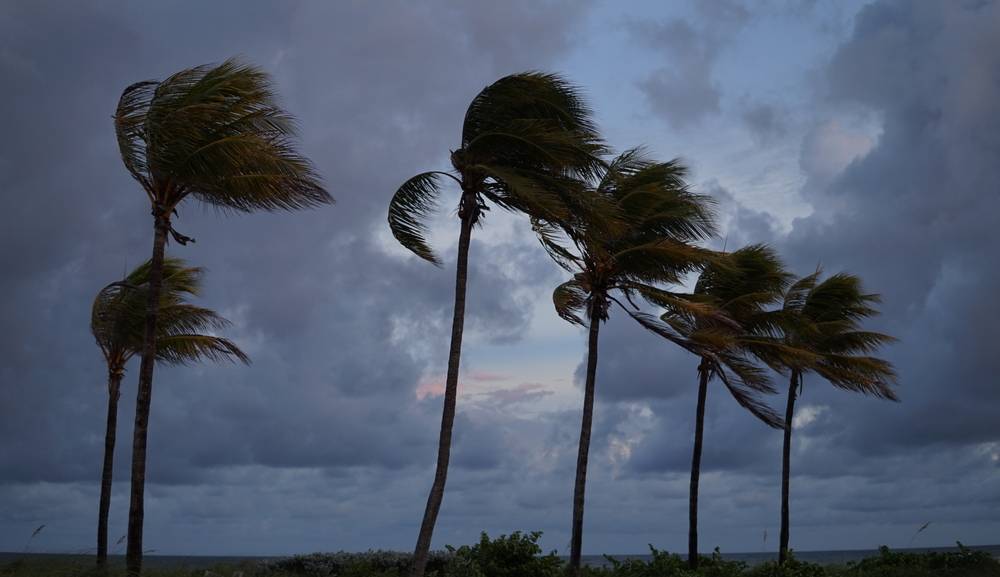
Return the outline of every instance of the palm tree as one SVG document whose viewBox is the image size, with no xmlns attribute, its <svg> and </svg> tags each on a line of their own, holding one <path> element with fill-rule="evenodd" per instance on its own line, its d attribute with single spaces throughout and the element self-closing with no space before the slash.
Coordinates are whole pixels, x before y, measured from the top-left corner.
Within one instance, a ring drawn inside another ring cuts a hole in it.
<svg viewBox="0 0 1000 577">
<path fill-rule="evenodd" d="M 810 354 L 797 360 L 791 356 L 783 361 L 790 373 L 787 403 L 784 422 L 779 563 L 784 563 L 788 554 L 789 532 L 789 493 L 791 441 L 795 401 L 802 388 L 804 375 L 811 371 L 838 388 L 894 401 L 898 399 L 892 387 L 896 380 L 895 372 L 890 362 L 870 355 L 882 346 L 896 340 L 887 334 L 861 330 L 861 321 L 879 313 L 874 305 L 880 302 L 880 295 L 864 293 L 860 277 L 844 273 L 835 274 L 820 283 L 821 269 L 793 283 L 785 293 L 782 309 L 784 334 L 783 341 L 786 346 Z"/>
<path fill-rule="evenodd" d="M 108 406 L 98 525 L 97 565 L 106 566 L 108 541 L 108 516 L 110 504 L 120 385 L 128 361 L 142 352 L 145 296 L 151 266 L 148 260 L 129 274 L 123 281 L 109 284 L 98 293 L 92 308 L 91 331 L 106 360 L 108 375 Z M 180 259 L 166 258 L 163 264 L 163 284 L 160 299 L 156 361 L 171 364 L 184 364 L 204 360 L 236 360 L 249 364 L 247 355 L 228 339 L 202 333 L 226 327 L 229 322 L 212 311 L 185 302 L 185 297 L 199 294 L 202 269 L 185 266 Z"/>
<path fill-rule="evenodd" d="M 698 514 L 698 498 L 705 412 L 708 383 L 717 376 L 737 402 L 770 427 L 779 428 L 783 427 L 782 418 L 758 398 L 760 393 L 776 394 L 765 371 L 752 361 L 755 356 L 770 362 L 778 351 L 773 350 L 780 344 L 772 342 L 777 330 L 776 313 L 766 309 L 780 300 L 791 278 L 772 249 L 762 245 L 750 245 L 707 265 L 698 278 L 691 299 L 711 307 L 726 318 L 722 322 L 715 316 L 691 315 L 687 309 L 669 309 L 660 319 L 691 343 L 701 359 L 698 368 L 699 382 L 692 464 L 690 476 L 688 561 L 691 569 L 697 569 L 699 563 L 697 522 Z"/>
<path fill-rule="evenodd" d="M 595 195 L 608 201 L 617 213 L 609 226 L 591 221 L 589 215 L 556 225 L 535 222 L 535 227 L 542 243 L 554 260 L 574 276 L 554 290 L 553 299 L 557 314 L 571 323 L 588 327 L 587 369 L 574 492 L 570 564 L 570 575 L 579 575 L 580 568 L 586 479 L 593 418 L 600 324 L 608 318 L 611 304 L 615 303 L 649 329 L 656 321 L 637 309 L 631 299 L 635 294 L 657 303 L 666 303 L 701 315 L 706 308 L 665 290 L 665 286 L 681 283 L 684 275 L 701 268 L 714 254 L 691 244 L 711 236 L 715 230 L 710 198 L 691 193 L 684 181 L 685 169 L 678 161 L 658 162 L 650 161 L 640 149 L 633 149 L 619 156 L 589 185 Z M 676 343 L 686 345 L 683 339 L 669 335 Z M 622 303 L 618 296 L 628 301 L 629 307 Z"/>
<path fill-rule="evenodd" d="M 153 250 L 150 265 L 133 443 L 130 506 L 126 563 L 128 576 L 137 577 L 141 571 L 146 445 L 157 337 L 158 306 L 163 278 L 164 251 L 168 235 L 181 245 L 193 240 L 175 231 L 170 220 L 183 201 L 191 196 L 210 205 L 241 212 L 298 209 L 333 202 L 321 184 L 311 162 L 297 153 L 292 139 L 295 133 L 294 120 L 277 105 L 268 75 L 254 67 L 229 60 L 221 64 L 201 66 L 181 71 L 162 81 L 142 81 L 124 89 L 114 119 L 121 156 L 127 170 L 139 182 L 151 204 L 154 228 Z"/>
<path fill-rule="evenodd" d="M 592 174 L 600 164 L 596 157 L 604 150 L 588 109 L 575 88 L 556 75 L 530 72 L 504 77 L 483 89 L 472 101 L 465 115 L 459 148 L 451 153 L 452 170 L 424 172 L 409 179 L 394 194 L 388 210 L 388 221 L 393 234 L 402 245 L 424 259 L 440 266 L 440 261 L 426 242 L 427 218 L 436 206 L 443 178 L 453 180 L 461 190 L 457 213 L 460 220 L 453 319 L 435 478 L 429 494 L 415 549 L 411 576 L 423 577 L 433 532 L 446 484 L 455 411 L 465 309 L 467 274 L 471 234 L 489 208 L 488 201 L 506 210 L 526 213 L 545 222 L 564 218 L 587 205 L 584 195 L 575 194 L 573 177 Z"/>
</svg>

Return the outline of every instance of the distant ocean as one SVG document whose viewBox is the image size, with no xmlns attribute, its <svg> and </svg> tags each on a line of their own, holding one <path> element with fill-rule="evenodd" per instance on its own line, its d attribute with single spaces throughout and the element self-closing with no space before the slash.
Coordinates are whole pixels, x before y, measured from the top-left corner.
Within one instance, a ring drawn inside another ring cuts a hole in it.
<svg viewBox="0 0 1000 577">
<path fill-rule="evenodd" d="M 255 557 L 251 556 L 191 556 L 145 555 L 143 559 L 146 566 L 169 567 L 185 567 L 193 569 L 205 568 L 220 564 L 233 564 L 247 561 L 281 559 L 288 556 Z M 796 559 L 816 564 L 842 564 L 878 555 L 878 550 L 833 550 L 829 551 L 794 551 Z M 777 558 L 776 553 L 768 552 L 756 553 L 721 553 L 725 560 L 742 561 L 752 566 Z M 78 553 L 26 553 L 0 552 L 0 565 L 21 558 L 70 557 L 87 557 Z M 956 552 L 958 547 L 945 547 L 941 548 L 920 548 L 892 549 L 896 552 L 921 553 L 930 552 Z M 593 566 L 604 566 L 610 564 L 603 555 L 586 555 L 581 559 L 585 564 Z M 994 557 L 1000 559 L 1000 544 L 996 545 L 968 546 L 969 549 L 987 552 Z M 609 555 L 621 561 L 628 559 L 651 560 L 651 555 L 629 554 Z M 124 562 L 123 556 L 110 555 L 112 562 Z"/>
</svg>

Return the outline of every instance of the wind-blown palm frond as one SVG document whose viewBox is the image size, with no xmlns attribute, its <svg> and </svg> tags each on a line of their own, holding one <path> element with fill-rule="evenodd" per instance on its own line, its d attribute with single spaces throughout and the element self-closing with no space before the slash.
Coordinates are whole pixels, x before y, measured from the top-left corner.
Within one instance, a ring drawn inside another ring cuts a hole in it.
<svg viewBox="0 0 1000 577">
<path fill-rule="evenodd" d="M 782 427 L 782 419 L 759 398 L 760 393 L 776 393 L 766 372 L 749 359 L 756 359 L 770 366 L 781 367 L 782 353 L 793 353 L 794 349 L 780 341 L 780 319 L 768 307 L 780 301 L 791 278 L 772 249 L 764 245 L 750 245 L 732 253 L 712 259 L 702 270 L 690 299 L 698 303 L 697 308 L 686 304 L 686 300 L 659 300 L 658 304 L 667 309 L 660 319 L 695 345 L 710 376 L 718 376 L 738 403 L 771 427 Z"/>
<path fill-rule="evenodd" d="M 157 360 L 170 364 L 186 364 L 203 359 L 215 361 L 225 359 L 249 363 L 247 355 L 227 339 L 199 333 L 224 329 L 230 322 L 210 309 L 195 306 L 185 302 L 185 297 L 198 295 L 204 270 L 197 267 L 187 267 L 181 259 L 167 258 L 164 262 L 163 287 L 160 300 L 157 347 Z M 91 330 L 108 363 L 122 369 L 128 360 L 141 352 L 144 338 L 145 308 L 151 263 L 147 261 L 133 270 L 123 281 L 112 283 L 99 292 L 92 308 Z"/>
<path fill-rule="evenodd" d="M 580 326 L 586 326 L 583 317 L 589 313 L 587 305 L 589 301 L 589 296 L 585 289 L 575 280 L 571 280 L 559 285 L 553 292 L 553 301 L 557 314 L 562 318 L 567 321 Z"/>
<path fill-rule="evenodd" d="M 401 185 L 390 202 L 388 220 L 392 234 L 403 246 L 422 258 L 438 265 L 442 264 L 427 243 L 426 238 L 428 230 L 425 220 L 436 210 L 438 201 L 440 180 L 441 175 L 455 178 L 445 173 L 431 171 L 414 176 Z"/>
<path fill-rule="evenodd" d="M 132 176 L 141 183 L 153 202 L 169 213 L 189 194 L 209 204 L 238 211 L 299 209 L 332 202 L 332 198 L 323 188 L 312 164 L 295 150 L 292 140 L 295 135 L 294 119 L 277 106 L 269 75 L 254 67 L 231 59 L 214 66 L 201 66 L 181 71 L 160 82 L 148 81 L 133 84 L 124 91 L 115 114 L 115 127 L 123 161 Z"/>
<path fill-rule="evenodd" d="M 162 337 L 157 343 L 157 360 L 172 364 L 191 364 L 204 360 L 218 362 L 226 360 L 234 362 L 238 361 L 249 365 L 249 357 L 229 339 L 207 335 L 182 333 Z"/>
<path fill-rule="evenodd" d="M 845 273 L 834 274 L 820 282 L 821 269 L 790 286 L 782 309 L 785 328 L 784 345 L 810 352 L 811 356 L 796 359 L 785 359 L 785 364 L 800 373 L 815 372 L 837 387 L 892 400 L 898 400 L 892 388 L 897 375 L 889 362 L 870 356 L 878 349 L 897 340 L 889 335 L 871 331 L 860 330 L 860 322 L 879 313 L 874 305 L 880 302 L 879 295 L 864 293 L 860 277 Z"/>
<path fill-rule="evenodd" d="M 461 150 L 478 163 L 501 165 L 513 168 L 563 172 L 585 177 L 593 175 L 601 166 L 599 158 L 604 149 L 590 110 L 575 87 L 558 75 L 536 72 L 526 72 L 505 77 L 486 87 L 474 98 L 467 111 L 463 124 Z"/>
</svg>

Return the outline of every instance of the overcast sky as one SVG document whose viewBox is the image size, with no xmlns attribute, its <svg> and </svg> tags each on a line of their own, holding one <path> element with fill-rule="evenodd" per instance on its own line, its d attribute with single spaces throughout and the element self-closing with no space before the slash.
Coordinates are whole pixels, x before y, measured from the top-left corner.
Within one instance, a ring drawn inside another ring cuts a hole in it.
<svg viewBox="0 0 1000 577">
<path fill-rule="evenodd" d="M 301 145 L 338 201 L 336 206 L 289 214 L 223 215 L 188 201 L 174 225 L 198 243 L 168 251 L 208 270 L 202 303 L 235 323 L 227 333 L 251 355 L 254 365 L 157 369 L 150 427 L 144 545 L 163 554 L 278 554 L 342 549 L 412 549 L 433 472 L 450 317 L 458 224 L 450 195 L 431 235 L 447 264 L 439 270 L 396 247 L 385 222 L 386 204 L 398 185 L 417 171 L 446 168 L 468 102 L 482 87 L 508 73 L 534 69 L 560 72 L 585 90 L 609 143 L 618 150 L 644 143 L 661 159 L 684 158 L 696 189 L 716 196 L 727 247 L 768 241 L 797 273 L 851 271 L 884 296 L 884 314 L 870 325 L 902 339 L 884 352 L 900 373 L 899 404 L 855 396 L 808 377 L 794 421 L 791 546 L 797 550 L 906 546 L 921 524 L 932 522 L 913 545 L 988 544 L 1000 536 L 1000 241 L 994 229 L 1000 210 L 1000 1 L 893 1 L 631 2 L 419 2 L 61 2 L 17 0 L 0 4 L 0 107 L 4 118 L 0 160 L 0 551 L 20 551 L 38 524 L 47 527 L 30 545 L 34 551 L 83 551 L 94 546 L 106 403 L 104 362 L 88 330 L 91 300 L 98 289 L 149 257 L 152 236 L 148 202 L 118 157 L 110 116 L 125 85 L 238 54 L 273 74 L 284 106 L 301 120 Z M 433 546 L 469 543 L 482 531 L 544 530 L 543 546 L 568 551 L 585 335 L 556 317 L 548 295 L 566 275 L 549 261 L 523 220 L 492 211 L 473 239 L 466 338 L 452 468 Z M 643 552 L 648 543 L 677 552 L 686 544 L 687 489 L 696 387 L 696 361 L 623 318 L 611 318 L 603 333 L 585 528 L 585 554 Z M 717 385 L 709 393 L 702 481 L 701 544 L 732 552 L 774 549 L 778 532 L 781 434 L 753 420 Z M 136 362 L 123 383 L 110 540 L 125 533 Z"/>
</svg>

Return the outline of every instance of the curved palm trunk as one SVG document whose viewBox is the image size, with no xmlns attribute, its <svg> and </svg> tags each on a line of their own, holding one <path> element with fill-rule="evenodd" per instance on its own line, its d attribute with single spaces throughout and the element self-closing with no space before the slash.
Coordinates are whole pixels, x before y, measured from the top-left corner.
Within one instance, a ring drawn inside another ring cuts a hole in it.
<svg viewBox="0 0 1000 577">
<path fill-rule="evenodd" d="M 592 313 L 589 330 L 588 351 L 588 361 L 585 386 L 585 393 L 577 462 L 574 491 L 571 547 L 569 573 L 571 577 L 579 576 L 581 563 L 583 520 L 585 501 L 585 489 L 593 415 L 600 321 L 600 316 Z"/>
<path fill-rule="evenodd" d="M 121 369 L 113 368 L 109 371 L 108 389 L 109 393 L 105 444 L 100 496 L 97 543 L 97 566 L 102 567 L 106 566 L 108 543 L 108 519 L 110 504 L 113 472 L 114 452 L 116 437 L 118 405 L 120 394 L 120 385 L 123 374 Z"/>
<path fill-rule="evenodd" d="M 454 420 L 456 410 L 457 390 L 464 322 L 469 249 L 475 214 L 465 214 L 462 218 L 458 249 L 456 272 L 456 284 L 451 342 L 449 355 L 436 470 L 434 481 L 427 502 L 424 515 L 414 553 L 411 577 L 423 577 L 430 549 L 433 532 L 442 501 L 447 477 Z"/>
<path fill-rule="evenodd" d="M 691 569 L 697 569 L 699 564 L 698 547 L 698 497 L 700 477 L 700 469 L 703 441 L 704 420 L 709 372 L 707 362 L 703 359 L 698 368 L 699 374 L 699 388 L 696 415 L 696 423 L 690 480 L 689 513 L 689 525 L 688 564 Z"/>
<path fill-rule="evenodd" d="M 144 489 L 146 465 L 146 448 L 151 399 L 153 371 L 155 362 L 157 319 L 162 280 L 164 253 L 169 224 L 168 216 L 154 209 L 154 243 L 150 268 L 143 348 L 141 360 L 133 437 L 130 504 L 127 536 L 126 569 L 128 577 L 139 577 L 141 572 L 144 507 Z"/>
<path fill-rule="evenodd" d="M 790 459 L 792 427 L 797 385 L 800 377 L 797 371 L 793 371 L 790 380 L 787 404 L 785 415 L 782 470 L 781 519 L 779 554 L 779 563 L 784 563 L 788 555 L 789 533 L 789 492 L 790 470 Z"/>
</svg>

